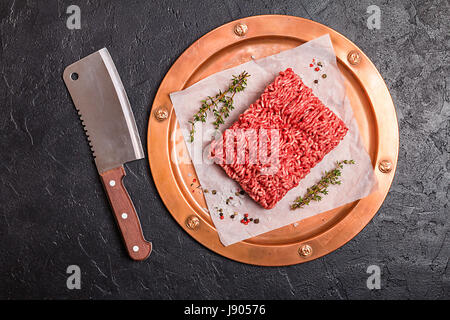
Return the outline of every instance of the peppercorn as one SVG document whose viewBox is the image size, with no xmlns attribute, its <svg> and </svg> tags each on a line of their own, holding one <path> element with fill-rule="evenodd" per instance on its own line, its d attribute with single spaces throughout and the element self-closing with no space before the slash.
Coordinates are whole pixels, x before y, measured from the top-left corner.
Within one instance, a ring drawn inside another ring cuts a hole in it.
<svg viewBox="0 0 450 320">
<path fill-rule="evenodd" d="M 214 195 L 218 192 L 216 190 L 212 190 L 212 194 Z"/>
<path fill-rule="evenodd" d="M 318 82 L 317 78 L 315 81 L 314 79 L 314 83 L 317 84 Z"/>
<path fill-rule="evenodd" d="M 322 78 L 327 78 L 327 76 L 328 75 L 324 74 L 323 73 Z"/>
<path fill-rule="evenodd" d="M 253 223 L 254 222 L 256 224 L 260 223 L 259 222 L 259 219 L 254 219 Z"/>
</svg>

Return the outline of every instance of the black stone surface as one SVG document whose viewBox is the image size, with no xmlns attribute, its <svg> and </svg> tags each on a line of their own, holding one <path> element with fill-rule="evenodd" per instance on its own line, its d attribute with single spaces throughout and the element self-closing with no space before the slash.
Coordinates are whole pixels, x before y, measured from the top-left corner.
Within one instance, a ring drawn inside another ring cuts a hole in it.
<svg viewBox="0 0 450 320">
<path fill-rule="evenodd" d="M 450 14 L 449 1 L 326 1 L 274 0 L 142 1 L 16 1 L 0 2 L 0 103 L 0 298 L 147 298 L 169 299 L 184 298 L 215 299 L 302 299 L 306 298 L 357 299 L 417 298 L 441 299 L 450 297 L 449 237 L 450 119 L 449 86 Z M 120 74 L 132 106 L 142 140 L 145 144 L 150 106 L 161 80 L 174 61 L 191 43 L 212 29 L 235 19 L 257 14 L 287 14 L 315 20 L 337 30 L 358 45 L 372 60 L 386 81 L 397 108 L 401 137 L 398 170 L 391 190 L 378 214 L 362 232 L 341 249 L 309 263 L 290 267 L 264 268 L 234 262 L 213 253 L 190 238 L 171 217 L 157 194 L 146 159 L 128 164 L 126 184 L 140 216 L 145 235 L 153 241 L 155 249 L 150 259 L 141 263 L 132 262 L 125 253 L 79 120 L 61 76 L 65 66 L 103 47 L 108 47 Z M 66 9 L 71 3 L 81 7 L 81 30 L 68 30 Z M 81 266 L 81 290 L 68 290 L 66 268 L 73 264 Z M 380 290 L 368 290 L 366 267 L 378 264 L 382 270 Z M 369 30 L 366 25 L 368 6 L 373 4 L 381 7 L 381 30 Z"/>
</svg>

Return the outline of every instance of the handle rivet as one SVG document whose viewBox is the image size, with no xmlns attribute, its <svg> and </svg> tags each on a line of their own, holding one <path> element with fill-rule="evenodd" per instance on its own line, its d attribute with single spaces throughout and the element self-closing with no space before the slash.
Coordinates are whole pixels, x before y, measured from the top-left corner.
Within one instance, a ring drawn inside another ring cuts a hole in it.
<svg viewBox="0 0 450 320">
<path fill-rule="evenodd" d="M 123 218 L 121 219 L 127 219 L 128 216 L 127 213 L 122 213 L 121 217 Z"/>
<path fill-rule="evenodd" d="M 248 28 L 246 24 L 240 23 L 238 24 L 236 24 L 234 28 L 234 33 L 237 35 L 242 37 L 243 36 L 248 32 Z"/>
<path fill-rule="evenodd" d="M 168 110 L 164 107 L 158 107 L 160 108 L 156 109 L 154 113 L 155 117 L 158 121 L 162 121 L 168 118 L 169 114 Z"/>
<path fill-rule="evenodd" d="M 186 226 L 191 229 L 194 230 L 198 229 L 199 225 L 200 225 L 200 221 L 198 217 L 194 215 L 192 215 L 186 219 Z"/>
<path fill-rule="evenodd" d="M 361 54 L 356 50 L 351 50 L 348 54 L 347 58 L 348 62 L 352 65 L 358 65 L 361 61 Z"/>
<path fill-rule="evenodd" d="M 109 183 L 110 186 L 113 187 L 114 187 L 116 183 L 115 180 L 110 180 Z"/>
<path fill-rule="evenodd" d="M 392 171 L 392 163 L 388 160 L 382 160 L 379 164 L 379 170 L 383 173 L 388 173 Z"/>
<path fill-rule="evenodd" d="M 135 245 L 134 247 L 133 245 L 133 250 L 134 252 L 138 252 L 139 251 L 139 247 Z"/>
<path fill-rule="evenodd" d="M 306 244 L 305 244 L 298 249 L 298 253 L 302 256 L 306 257 L 311 255 L 313 251 L 312 247 L 310 245 Z"/>
</svg>

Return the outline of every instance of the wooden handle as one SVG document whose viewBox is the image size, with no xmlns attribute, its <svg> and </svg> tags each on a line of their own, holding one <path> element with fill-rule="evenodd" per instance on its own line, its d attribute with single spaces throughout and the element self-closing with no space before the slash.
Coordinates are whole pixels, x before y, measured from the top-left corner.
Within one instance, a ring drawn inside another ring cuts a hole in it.
<svg viewBox="0 0 450 320">
<path fill-rule="evenodd" d="M 149 256 L 152 250 L 152 246 L 151 242 L 146 241 L 144 237 L 139 219 L 133 204 L 123 184 L 123 178 L 126 174 L 123 165 L 100 174 L 104 186 L 116 220 L 120 230 L 129 255 L 134 260 L 144 260 Z"/>
</svg>

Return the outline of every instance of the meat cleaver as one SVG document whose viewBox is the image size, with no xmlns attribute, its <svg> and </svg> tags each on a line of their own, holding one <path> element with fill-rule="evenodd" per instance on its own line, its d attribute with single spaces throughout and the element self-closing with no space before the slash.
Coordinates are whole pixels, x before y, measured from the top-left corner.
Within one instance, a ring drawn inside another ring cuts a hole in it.
<svg viewBox="0 0 450 320">
<path fill-rule="evenodd" d="M 92 151 L 99 174 L 110 203 L 129 255 L 133 260 L 144 260 L 149 256 L 152 250 L 152 243 L 145 240 L 137 213 L 122 181 L 125 174 L 124 163 L 144 158 L 144 154 L 133 114 L 125 90 L 108 50 L 104 48 L 66 67 L 63 74 L 63 78 L 82 122 Z"/>
</svg>

